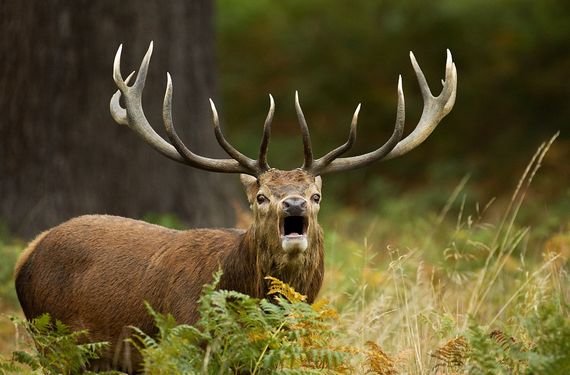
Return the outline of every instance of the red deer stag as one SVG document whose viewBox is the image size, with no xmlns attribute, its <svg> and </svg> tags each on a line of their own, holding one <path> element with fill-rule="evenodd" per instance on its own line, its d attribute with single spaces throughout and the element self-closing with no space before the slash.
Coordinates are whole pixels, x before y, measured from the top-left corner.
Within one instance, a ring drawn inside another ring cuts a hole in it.
<svg viewBox="0 0 570 375">
<path fill-rule="evenodd" d="M 422 115 L 414 131 L 402 140 L 405 112 L 401 76 L 398 83 L 398 102 L 395 128 L 389 140 L 376 150 L 360 156 L 339 157 L 350 149 L 355 140 L 359 104 L 353 116 L 348 141 L 319 159 L 314 159 L 309 131 L 296 94 L 295 105 L 304 145 L 304 162 L 302 167 L 287 171 L 269 168 L 267 154 L 275 102 L 271 96 L 269 112 L 265 121 L 258 159 L 251 159 L 234 148 L 222 135 L 214 102 L 210 101 L 216 138 L 231 159 L 212 159 L 195 154 L 184 145 L 175 131 L 172 119 L 172 82 L 169 73 L 163 105 L 163 120 L 170 143 L 161 138 L 153 129 L 144 115 L 141 99 L 152 51 L 151 43 L 132 86 L 127 85 L 135 72 L 124 81 L 120 71 L 121 45 L 114 60 L 113 77 L 118 89 L 110 101 L 111 114 L 117 123 L 126 125 L 161 154 L 178 162 L 209 171 L 240 174 L 253 215 L 253 222 L 248 230 L 230 229 L 196 229 L 177 231 L 126 218 L 101 215 L 82 216 L 68 221 L 39 235 L 26 249 L 17 263 L 15 273 L 18 298 L 27 318 L 31 319 L 45 312 L 76 329 L 88 329 L 92 340 L 112 342 L 114 346 L 103 360 L 117 368 L 129 368 L 128 357 L 124 355 L 125 327 L 136 326 L 149 333 L 153 332 L 153 321 L 145 309 L 143 301 L 147 301 L 159 311 L 172 313 L 178 321 L 193 324 L 197 319 L 197 302 L 203 285 L 211 281 L 213 273 L 220 267 L 224 271 L 218 288 L 235 290 L 259 298 L 265 297 L 267 289 L 264 277 L 270 275 L 285 281 L 313 301 L 318 293 L 323 279 L 323 232 L 317 221 L 321 195 L 321 175 L 363 167 L 376 161 L 390 159 L 407 153 L 425 140 L 454 105 L 457 82 L 456 69 L 448 50 L 442 93 L 436 97 L 432 95 L 420 67 L 410 52 L 410 58 L 418 80 L 424 103 Z M 118 103 L 122 95 L 125 109 Z"/>
</svg>

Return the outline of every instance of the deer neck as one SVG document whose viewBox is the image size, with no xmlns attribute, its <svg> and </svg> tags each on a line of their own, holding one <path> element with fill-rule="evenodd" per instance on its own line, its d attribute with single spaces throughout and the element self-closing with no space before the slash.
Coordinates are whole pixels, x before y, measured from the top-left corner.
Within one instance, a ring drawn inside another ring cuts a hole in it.
<svg viewBox="0 0 570 375">
<path fill-rule="evenodd" d="M 289 258 L 284 252 L 278 239 L 271 239 L 256 235 L 255 228 L 250 228 L 244 235 L 238 250 L 238 254 L 228 256 L 222 279 L 226 278 L 231 279 L 235 290 L 235 285 L 241 285 L 240 291 L 258 298 L 262 298 L 266 296 L 268 289 L 268 283 L 264 278 L 268 276 L 272 276 L 290 285 L 298 292 L 309 296 L 311 301 L 320 288 L 324 271 L 323 260 L 324 253 L 323 244 L 323 233 L 318 224 L 309 234 L 309 247 L 302 253 L 293 258 Z"/>
</svg>

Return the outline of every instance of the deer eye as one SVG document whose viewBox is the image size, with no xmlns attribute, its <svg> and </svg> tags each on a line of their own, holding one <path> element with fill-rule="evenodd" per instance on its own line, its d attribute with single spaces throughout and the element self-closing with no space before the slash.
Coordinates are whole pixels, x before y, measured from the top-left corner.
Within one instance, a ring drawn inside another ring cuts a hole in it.
<svg viewBox="0 0 570 375">
<path fill-rule="evenodd" d="M 258 204 L 262 204 L 269 201 L 269 200 L 266 196 L 262 194 L 258 194 L 256 198 Z"/>
<path fill-rule="evenodd" d="M 321 196 L 318 194 L 313 194 L 311 198 L 315 203 L 319 203 L 321 199 Z"/>
</svg>

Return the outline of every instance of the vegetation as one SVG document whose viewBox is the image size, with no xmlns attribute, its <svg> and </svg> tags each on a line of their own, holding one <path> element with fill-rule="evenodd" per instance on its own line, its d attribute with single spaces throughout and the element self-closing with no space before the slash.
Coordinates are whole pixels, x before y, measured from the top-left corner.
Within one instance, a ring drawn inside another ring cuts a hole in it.
<svg viewBox="0 0 570 375">
<path fill-rule="evenodd" d="M 348 353 L 340 346 L 334 346 L 335 333 L 332 329 L 332 318 L 336 317 L 336 313 L 323 303 L 311 305 L 301 302 L 304 298 L 279 280 L 273 279 L 270 300 L 258 300 L 236 292 L 214 289 L 219 278 L 219 274 L 213 284 L 206 286 L 200 302 L 201 318 L 195 327 L 184 325 L 177 326 L 173 318 L 156 313 L 149 307 L 150 312 L 155 318 L 160 332 L 158 340 L 138 331 L 144 358 L 145 370 L 152 374 L 180 374 L 203 373 L 213 374 L 238 373 L 259 374 L 276 373 L 280 374 L 299 373 L 305 374 L 343 371 Z"/>
<path fill-rule="evenodd" d="M 467 179 L 463 179 L 437 213 L 424 201 L 437 194 L 424 192 L 412 198 L 380 204 L 377 211 L 355 212 L 350 208 L 325 210 L 323 220 L 327 235 L 326 279 L 320 300 L 309 306 L 302 297 L 275 279 L 269 300 L 257 300 L 235 292 L 215 290 L 215 284 L 206 286 L 200 302 L 201 319 L 195 326 L 177 325 L 172 317 L 148 310 L 155 318 L 160 334 L 154 338 L 140 332 L 135 343 L 143 353 L 145 368 L 149 374 L 184 373 L 364 373 L 387 374 L 407 373 L 470 374 L 564 374 L 570 372 L 570 292 L 567 260 L 570 255 L 570 238 L 568 216 L 544 217 L 541 211 L 534 211 L 537 204 L 524 205 L 530 188 L 554 138 L 541 146 L 524 172 L 510 201 L 470 206 L 470 200 L 466 195 Z M 0 373 L 72 373 L 104 347 L 104 343 L 86 345 L 78 341 L 84 333 L 71 333 L 62 325 L 44 316 L 30 324 L 21 322 L 33 340 L 22 340 L 23 336 L 4 332 L 4 341 L 12 343 L 1 350 Z M 1 251 L 3 255 L 17 254 L 21 244 L 4 236 Z M 1 293 L 4 306 L 14 306 L 13 291 L 8 287 Z M 535 216 L 536 228 L 520 225 L 521 218 Z M 11 272 L 8 266 L 2 275 L 2 283 L 8 286 Z M 499 216 L 494 206 L 503 204 Z M 7 257 L 12 263 L 16 256 Z"/>
<path fill-rule="evenodd" d="M 15 323 L 25 329 L 31 338 L 35 347 L 31 353 L 24 351 L 13 351 L 11 361 L 0 362 L 0 371 L 21 373 L 26 371 L 24 365 L 33 372 L 49 374 L 75 374 L 81 371 L 90 359 L 98 358 L 98 354 L 106 347 L 108 343 L 78 343 L 87 336 L 87 331 L 79 331 L 73 332 L 59 321 L 53 321 L 47 313 L 29 322 L 14 318 Z"/>
<path fill-rule="evenodd" d="M 13 275 L 13 269 L 17 259 L 24 246 L 24 243 L 10 237 L 7 232 L 0 223 L 0 253 L 2 257 L 2 262 L 0 262 L 0 311 L 17 305 L 17 300 L 14 288 Z"/>
</svg>

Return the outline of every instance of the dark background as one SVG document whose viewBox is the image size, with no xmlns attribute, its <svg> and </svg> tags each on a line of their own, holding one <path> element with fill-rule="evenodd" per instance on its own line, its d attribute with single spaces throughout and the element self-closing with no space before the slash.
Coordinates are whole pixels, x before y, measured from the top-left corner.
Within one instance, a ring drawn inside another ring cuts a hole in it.
<svg viewBox="0 0 570 375">
<path fill-rule="evenodd" d="M 141 141 L 126 127 L 119 126 L 110 118 L 108 101 L 116 89 L 112 78 L 112 65 L 114 54 L 120 43 L 124 43 L 122 67 L 125 76 L 138 67 L 150 41 L 156 45 L 144 96 L 144 106 L 150 121 L 161 131 L 160 115 L 167 71 L 171 72 L 175 82 L 174 118 L 179 122 L 180 132 L 195 151 L 210 156 L 220 155 L 211 136 L 208 97 L 217 97 L 214 31 L 214 4 L 208 1 L 133 1 L 61 1 L 35 2 L 3 1 L 0 24 L 1 42 L 0 112 L 3 117 L 0 123 L 0 216 L 16 234 L 29 236 L 71 217 L 84 213 L 106 213 L 140 217 L 150 212 L 177 214 L 193 225 L 232 225 L 234 212 L 227 204 L 236 194 L 220 176 L 188 168 L 166 160 Z"/>
<path fill-rule="evenodd" d="M 144 99 L 145 112 L 156 129 L 161 129 L 160 112 L 167 70 L 174 79 L 174 119 L 186 143 L 196 152 L 209 156 L 223 156 L 212 135 L 207 97 L 215 98 L 230 141 L 250 156 L 255 156 L 268 103 L 267 92 L 275 96 L 277 108 L 269 160 L 277 168 L 292 168 L 301 165 L 302 149 L 293 103 L 294 90 L 299 90 L 317 156 L 344 142 L 354 107 L 362 101 L 358 140 L 353 153 L 369 151 L 383 143 L 391 133 L 395 116 L 397 76 L 403 74 L 407 108 L 407 130 L 413 129 L 421 110 L 421 97 L 407 54 L 413 50 L 435 94 L 439 91 L 445 65 L 445 49 L 450 48 L 458 69 L 459 85 L 455 107 L 425 144 L 405 157 L 356 171 L 326 177 L 325 193 L 344 206 L 364 207 L 380 199 L 404 199 L 407 193 L 431 187 L 441 189 L 428 204 L 441 205 L 461 178 L 470 174 L 473 198 L 484 200 L 514 189 L 518 177 L 539 144 L 560 130 L 560 136 L 545 160 L 546 176 L 535 183 L 531 194 L 548 197 L 549 206 L 569 207 L 570 151 L 568 133 L 570 114 L 570 4 L 566 1 L 385 1 L 227 1 L 74 1 L 20 2 L 0 1 L 0 218 L 12 232 L 27 237 L 73 216 L 91 212 L 141 217 L 149 213 L 175 213 L 189 226 L 232 225 L 235 220 L 234 203 L 244 201 L 235 176 L 221 176 L 178 165 L 154 152 L 125 127 L 116 126 L 108 113 L 108 101 L 115 89 L 111 76 L 113 58 L 118 44 L 124 43 L 122 69 L 124 75 L 137 68 L 151 39 L 156 42 Z"/>
</svg>

